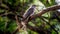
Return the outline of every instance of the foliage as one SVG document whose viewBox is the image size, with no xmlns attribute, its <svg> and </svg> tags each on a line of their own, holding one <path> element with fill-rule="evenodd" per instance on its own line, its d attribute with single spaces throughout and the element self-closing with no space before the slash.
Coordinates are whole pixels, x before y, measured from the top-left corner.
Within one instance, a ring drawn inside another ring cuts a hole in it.
<svg viewBox="0 0 60 34">
<path fill-rule="evenodd" d="M 5 13 L 11 13 L 12 14 L 13 13 L 14 14 L 15 7 L 16 9 L 16 14 L 22 16 L 27 9 L 32 5 L 35 4 L 33 5 L 37 5 L 37 7 L 35 11 L 35 14 L 39 13 L 39 12 L 48 7 L 55 5 L 55 0 L 2 0 L 2 2 L 5 2 L 9 4 L 10 5 L 12 6 L 8 8 L 10 8 L 14 10 L 10 10 L 0 9 L 0 15 L 3 13 L 7 14 Z M 44 14 L 40 17 L 34 19 L 29 22 L 28 24 L 35 27 L 40 27 L 38 28 L 45 30 L 43 31 L 47 30 L 46 31 L 48 30 L 50 33 L 51 34 L 56 34 L 56 30 L 55 32 L 51 27 L 51 26 L 58 31 L 59 34 L 60 34 L 60 27 L 58 26 L 60 25 L 59 22 L 57 19 L 50 19 L 53 17 L 53 13 L 55 12 L 50 11 L 52 12 L 48 12 Z M 9 16 L 11 17 L 7 16 L 0 16 L 0 31 L 5 33 L 10 32 L 7 34 L 11 33 L 10 34 L 14 32 L 15 30 L 16 32 L 17 26 L 18 28 L 16 21 L 16 20 L 11 19 L 12 17 L 11 18 L 12 15 Z M 22 34 L 26 33 L 27 32 L 29 34 L 38 34 L 38 33 L 27 28 L 27 31 L 25 32 L 24 30 L 20 30 L 19 34 L 20 33 Z M 5 7 L 8 7 L 3 3 L 1 4 Z M 42 18 L 46 20 L 44 22 L 42 19 Z M 19 6 L 18 9 L 16 7 Z M 20 17 L 19 17 L 20 19 L 22 18 Z M 49 22 L 50 24 L 51 25 L 48 24 Z M 15 18 L 14 16 L 13 18 Z M 16 33 L 18 34 L 18 32 Z M 58 17 L 59 17 L 59 16 L 58 15 Z M 48 22 L 45 22 L 46 21 Z M 1 34 L 2 34 L 2 33 L 1 32 Z M 59 24 L 59 25 L 58 25 L 58 24 Z"/>
</svg>

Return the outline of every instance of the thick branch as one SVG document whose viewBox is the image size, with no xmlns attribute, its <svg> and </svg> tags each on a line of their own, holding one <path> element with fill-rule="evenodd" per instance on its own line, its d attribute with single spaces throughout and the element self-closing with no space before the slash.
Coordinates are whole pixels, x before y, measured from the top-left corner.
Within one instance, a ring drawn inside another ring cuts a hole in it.
<svg viewBox="0 0 60 34">
<path fill-rule="evenodd" d="M 43 14 L 50 11 L 54 11 L 55 10 L 60 9 L 60 5 L 55 5 L 50 7 L 49 7 L 43 10 L 37 14 L 36 15 L 32 15 L 30 18 L 30 20 L 33 19 L 37 17 L 39 17 Z"/>
</svg>

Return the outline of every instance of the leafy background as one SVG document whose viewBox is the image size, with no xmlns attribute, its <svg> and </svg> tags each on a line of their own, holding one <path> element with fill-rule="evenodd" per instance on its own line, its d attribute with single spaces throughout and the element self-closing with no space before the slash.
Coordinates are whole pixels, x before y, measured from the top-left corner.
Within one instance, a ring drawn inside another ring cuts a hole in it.
<svg viewBox="0 0 60 34">
<path fill-rule="evenodd" d="M 35 10 L 35 14 L 40 13 L 38 12 L 48 7 L 55 5 L 55 0 L 3 0 L 3 1 L 8 3 L 12 6 L 11 9 L 12 7 L 14 11 L 14 8 L 18 5 L 20 6 L 18 10 L 19 11 L 16 11 L 18 15 L 22 16 L 25 11 L 33 4 L 37 5 L 37 9 Z M 6 16 L 2 17 L 1 15 L 0 18 L 0 33 L 2 34 L 6 32 L 11 33 L 13 33 L 17 28 L 17 24 L 15 20 L 10 19 Z M 56 32 L 49 26 L 51 25 L 49 25 L 45 22 L 41 20 L 43 19 L 39 18 L 34 19 L 36 20 L 31 20 L 28 24 L 32 26 L 40 27 L 41 29 L 48 30 L 52 33 L 49 34 L 56 34 Z M 52 25 L 58 32 L 60 34 L 60 25 L 58 21 L 56 20 L 58 19 L 51 19 L 50 21 L 50 19 L 53 15 L 54 12 L 50 11 L 52 12 L 48 12 L 42 15 L 42 17 L 46 17 L 44 19 Z M 38 33 L 31 30 L 27 28 L 27 33 L 30 34 L 38 34 Z M 0 13 L 6 12 L 9 13 L 8 10 L 0 9 Z M 26 32 L 22 30 L 21 31 L 16 33 L 16 34 L 20 33 L 21 34 L 25 34 Z M 3 7 L 8 7 L 4 4 L 2 4 Z M 19 5 L 19 4 L 20 4 L 21 5 Z M 10 12 L 11 12 L 11 11 L 10 10 Z M 33 23 L 32 24 L 32 22 L 33 22 Z M 34 25 L 34 23 L 35 23 L 35 24 Z"/>
</svg>

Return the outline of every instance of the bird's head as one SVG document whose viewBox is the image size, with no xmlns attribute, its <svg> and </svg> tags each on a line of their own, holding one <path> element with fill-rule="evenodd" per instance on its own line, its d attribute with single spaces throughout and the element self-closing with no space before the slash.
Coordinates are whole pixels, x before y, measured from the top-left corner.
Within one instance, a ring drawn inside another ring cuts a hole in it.
<svg viewBox="0 0 60 34">
<path fill-rule="evenodd" d="M 32 5 L 32 8 L 36 8 L 36 5 Z"/>
<path fill-rule="evenodd" d="M 32 5 L 32 7 L 36 7 L 36 5 Z"/>
</svg>

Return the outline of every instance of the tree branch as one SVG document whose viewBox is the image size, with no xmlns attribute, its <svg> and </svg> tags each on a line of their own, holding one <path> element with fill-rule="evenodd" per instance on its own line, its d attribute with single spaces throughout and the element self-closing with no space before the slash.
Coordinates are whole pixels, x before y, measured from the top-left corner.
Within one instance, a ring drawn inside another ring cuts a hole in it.
<svg viewBox="0 0 60 34">
<path fill-rule="evenodd" d="M 8 10 L 9 8 L 1 6 L 0 5 L 0 9 Z"/>
<path fill-rule="evenodd" d="M 54 31 L 58 34 L 58 31 L 56 30 L 55 29 L 51 24 L 50 26 L 50 23 L 45 20 L 43 20 L 45 19 L 41 17 L 41 19 L 49 25 Z"/>
<path fill-rule="evenodd" d="M 60 9 L 60 5 L 55 5 L 50 7 L 49 7 L 43 10 L 37 14 L 36 15 L 32 15 L 30 18 L 30 20 L 33 19 L 37 17 L 39 17 L 43 14 L 50 11 L 54 11 L 55 10 Z"/>
<path fill-rule="evenodd" d="M 43 31 L 41 28 L 28 25 L 27 24 L 27 28 L 29 28 L 31 30 L 36 32 L 40 34 L 46 34 L 47 31 L 43 29 Z"/>
</svg>

